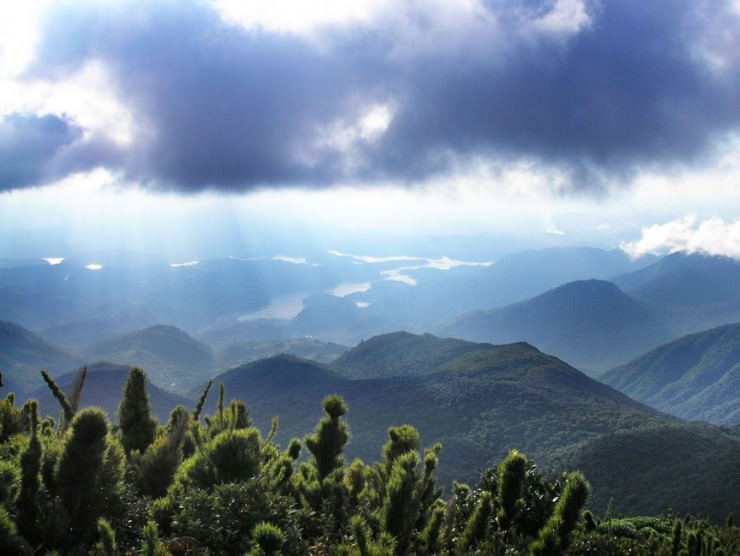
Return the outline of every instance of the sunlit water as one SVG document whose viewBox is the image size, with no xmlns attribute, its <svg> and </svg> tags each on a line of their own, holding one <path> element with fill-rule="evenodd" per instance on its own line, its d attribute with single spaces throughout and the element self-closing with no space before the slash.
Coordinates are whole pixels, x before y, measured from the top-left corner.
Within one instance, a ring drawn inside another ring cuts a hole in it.
<svg viewBox="0 0 740 556">
<path fill-rule="evenodd" d="M 274 298 L 269 305 L 260 310 L 239 316 L 237 320 L 241 322 L 256 319 L 283 319 L 290 320 L 297 316 L 304 308 L 304 300 L 310 293 L 301 292 L 303 293 L 288 294 Z"/>
</svg>

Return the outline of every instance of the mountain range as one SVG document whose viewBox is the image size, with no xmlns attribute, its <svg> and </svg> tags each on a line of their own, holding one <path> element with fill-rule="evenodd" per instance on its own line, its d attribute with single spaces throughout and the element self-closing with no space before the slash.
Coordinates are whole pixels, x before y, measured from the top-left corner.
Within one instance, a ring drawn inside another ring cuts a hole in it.
<svg viewBox="0 0 740 556">
<path fill-rule="evenodd" d="M 616 284 L 634 298 L 661 308 L 669 317 L 672 329 L 678 335 L 701 331 L 714 326 L 740 321 L 740 261 L 727 257 L 698 254 L 685 254 L 679 252 L 666 256 L 648 267 L 613 278 Z"/>
<path fill-rule="evenodd" d="M 605 512 L 610 498 L 604 494 L 618 489 L 623 498 L 636 503 L 619 511 L 632 511 L 633 506 L 649 512 L 665 512 L 669 507 L 689 511 L 713 512 L 713 518 L 720 519 L 737 504 L 733 493 L 718 490 L 717 484 L 735 481 L 733 466 L 740 456 L 739 435 L 710 426 L 695 427 L 646 407 L 525 343 L 495 346 L 405 333 L 395 333 L 369 339 L 344 354 L 329 367 L 290 356 L 279 356 L 243 365 L 216 377 L 214 385 L 224 385 L 227 398 L 245 399 L 257 426 L 268 427 L 271 416 L 280 417 L 280 441 L 305 434 L 321 416 L 320 401 L 327 393 L 341 394 L 350 406 L 347 417 L 353 436 L 346 450 L 348 457 L 374 458 L 389 426 L 410 423 L 419 429 L 426 446 L 438 441 L 443 443 L 439 472 L 442 485 L 453 479 L 475 480 L 479 472 L 513 447 L 522 450 L 553 472 L 569 463 L 588 461 L 592 467 L 609 466 L 611 473 L 589 475 L 596 496 L 593 507 Z M 659 435 L 669 429 L 676 438 L 691 438 L 690 447 L 720 442 L 723 447 L 712 461 L 678 442 L 666 445 L 654 442 L 663 449 L 623 451 L 625 443 L 612 440 L 616 431 L 631 444 Z M 683 481 L 694 484 L 698 493 L 705 487 L 714 494 L 711 500 L 685 500 L 676 485 Z M 643 468 L 660 468 L 669 462 L 668 475 L 634 473 L 630 461 L 640 456 Z M 646 487 L 646 475 L 652 482 L 649 487 L 660 490 L 662 496 L 638 498 Z M 216 401 L 212 396 L 208 406 L 214 411 Z"/>
<path fill-rule="evenodd" d="M 410 423 L 418 428 L 427 443 L 442 441 L 448 448 L 440 471 L 449 478 L 453 469 L 469 478 L 489 462 L 499 458 L 511 447 L 518 447 L 539 458 L 544 458 L 557 445 L 577 442 L 609 431 L 616 421 L 623 428 L 637 427 L 649 422 L 665 422 L 667 418 L 525 343 L 501 346 L 469 344 L 457 356 L 449 352 L 449 341 L 432 337 L 392 334 L 369 340 L 352 349 L 330 367 L 290 356 L 281 355 L 240 366 L 216 377 L 215 385 L 223 384 L 228 398 L 245 399 L 259 425 L 268 426 L 271 416 L 279 416 L 283 440 L 304 433 L 321 417 L 321 401 L 324 396 L 335 393 L 343 396 L 350 407 L 348 419 L 354 431 L 354 440 L 348 448 L 349 455 L 372 459 L 389 426 Z M 370 350 L 384 354 L 372 373 L 351 363 L 371 356 Z M 415 342 L 427 345 L 427 350 L 407 351 L 404 347 Z M 419 356 L 430 351 L 447 354 L 427 359 Z M 198 396 L 201 388 L 192 390 L 191 397 Z M 414 366 L 415 373 L 403 372 Z M 364 378 L 350 378 L 359 374 Z"/>
<path fill-rule="evenodd" d="M 442 329 L 441 334 L 470 340 L 498 343 L 526 341 L 547 352 L 555 355 L 582 369 L 594 372 L 603 371 L 618 363 L 627 361 L 662 343 L 675 338 L 660 311 L 627 295 L 611 282 L 600 280 L 586 280 L 568 283 L 526 301 L 486 311 L 478 311 L 464 316 Z"/>
<path fill-rule="evenodd" d="M 353 436 L 346 449 L 347 458 L 375 459 L 389 426 L 409 423 L 418 428 L 425 444 L 444 443 L 439 472 L 441 484 L 448 485 L 453 480 L 476 481 L 480 471 L 505 455 L 511 447 L 520 449 L 553 473 L 574 462 L 583 469 L 609 468 L 610 472 L 589 475 L 595 494 L 593 507 L 605 511 L 608 498 L 605 494 L 619 489 L 620 499 L 632 500 L 634 506 L 655 513 L 670 507 L 702 512 L 710 505 L 723 511 L 736 502 L 731 492 L 718 490 L 716 484 L 740 457 L 740 443 L 737 432 L 715 427 L 690 425 L 642 404 L 524 342 L 497 345 L 399 332 L 371 338 L 358 344 L 327 365 L 289 355 L 278 355 L 240 365 L 216 376 L 206 408 L 215 412 L 219 384 L 225 387 L 226 399 L 244 399 L 256 424 L 266 431 L 273 416 L 280 417 L 279 442 L 307 434 L 322 416 L 321 401 L 328 394 L 342 394 L 349 406 L 348 420 Z M 99 405 L 115 417 L 129 365 L 91 364 L 81 400 L 82 405 Z M 163 421 L 176 403 L 191 408 L 204 387 L 202 383 L 183 398 L 150 384 L 150 399 L 154 413 Z M 661 431 L 669 431 L 673 438 L 686 438 L 689 447 L 713 446 L 718 441 L 723 447 L 710 462 L 703 451 L 686 448 L 680 441 L 661 444 Z M 676 481 L 696 483 L 698 491 L 712 491 L 712 500 L 682 500 Z M 42 410 L 56 417 L 60 410 L 39 378 L 33 396 L 40 399 Z M 143 334 L 177 340 L 171 346 L 179 346 L 184 334 L 169 327 L 154 327 Z M 670 474 L 633 473 L 633 457 L 640 457 L 640 465 L 658 467 L 669 465 Z M 663 494 L 659 497 L 638 498 L 647 481 Z M 56 380 L 68 391 L 77 373 L 59 375 Z M 660 450 L 642 450 L 642 441 L 664 447 Z M 136 344 L 132 335 L 124 346 Z"/>
</svg>

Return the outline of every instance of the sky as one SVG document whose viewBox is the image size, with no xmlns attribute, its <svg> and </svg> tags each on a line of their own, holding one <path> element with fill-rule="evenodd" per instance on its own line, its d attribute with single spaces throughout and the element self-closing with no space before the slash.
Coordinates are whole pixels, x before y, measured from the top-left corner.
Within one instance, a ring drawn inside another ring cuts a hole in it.
<svg viewBox="0 0 740 556">
<path fill-rule="evenodd" d="M 0 5 L 0 256 L 62 256 L 64 250 L 165 245 L 184 253 L 183 246 L 238 242 L 245 250 L 277 237 L 296 244 L 292 257 L 313 241 L 328 249 L 347 248 L 348 238 L 382 238 L 387 244 L 402 238 L 456 236 L 461 243 L 496 237 L 500 247 L 571 245 L 620 246 L 633 256 L 684 250 L 740 257 L 740 0 L 373 0 L 349 2 L 214 0 L 29 0 Z"/>
</svg>

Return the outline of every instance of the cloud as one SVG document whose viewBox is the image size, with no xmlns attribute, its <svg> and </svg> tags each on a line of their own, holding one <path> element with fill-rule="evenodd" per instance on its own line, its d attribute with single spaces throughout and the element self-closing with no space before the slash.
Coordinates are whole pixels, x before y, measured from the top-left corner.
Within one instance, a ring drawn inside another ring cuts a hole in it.
<svg viewBox="0 0 740 556">
<path fill-rule="evenodd" d="M 74 143 L 81 135 L 81 130 L 64 119 L 53 115 L 36 116 L 25 114 L 13 114 L 0 119 L 0 191 L 21 188 L 35 185 L 42 181 L 56 178 L 64 174 L 64 166 L 61 161 L 65 149 Z"/>
<path fill-rule="evenodd" d="M 696 215 L 688 215 L 682 218 L 663 224 L 655 225 L 642 229 L 642 234 L 639 240 L 622 244 L 620 248 L 633 258 L 648 254 L 660 255 L 679 251 L 691 254 L 699 252 L 711 255 L 721 255 L 740 260 L 740 219 L 727 222 L 720 218 L 710 218 L 698 223 Z"/>
<path fill-rule="evenodd" d="M 643 169 L 702 163 L 718 139 L 740 129 L 740 20 L 729 1 L 543 0 L 515 3 L 499 0 L 433 1 L 433 8 L 417 0 L 379 4 L 369 14 L 315 26 L 310 33 L 259 25 L 246 27 L 224 18 L 206 2 L 134 1 L 117 4 L 90 1 L 63 4 L 48 15 L 35 61 L 26 74 L 27 80 L 61 80 L 93 62 L 104 66 L 112 91 L 136 123 L 130 142 L 113 146 L 98 136 L 88 137 L 75 155 L 81 168 L 97 164 L 121 171 L 128 179 L 154 187 L 190 191 L 384 182 L 416 183 L 470 168 L 473 160 L 486 160 L 494 167 L 520 161 L 565 176 L 562 189 L 600 192 L 617 182 L 627 183 Z M 35 171 L 23 183 L 43 179 L 45 172 Z"/>
</svg>

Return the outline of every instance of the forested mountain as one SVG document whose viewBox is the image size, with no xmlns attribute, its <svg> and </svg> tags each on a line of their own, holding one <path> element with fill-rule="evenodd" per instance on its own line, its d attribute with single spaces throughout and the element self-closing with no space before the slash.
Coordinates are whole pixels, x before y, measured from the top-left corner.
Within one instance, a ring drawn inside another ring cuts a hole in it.
<svg viewBox="0 0 740 556">
<path fill-rule="evenodd" d="M 315 538 L 318 525 L 308 517 L 331 511 L 338 528 L 362 500 L 378 510 L 388 507 L 383 488 L 395 489 L 394 459 L 423 445 L 443 444 L 426 452 L 423 466 L 418 455 L 406 470 L 414 480 L 414 492 L 433 492 L 423 478 L 434 470 L 463 518 L 462 530 L 489 491 L 494 497 L 496 526 L 486 525 L 493 543 L 513 543 L 521 549 L 532 544 L 560 496 L 566 497 L 573 474 L 545 483 L 531 462 L 509 449 L 522 449 L 554 477 L 563 469 L 588 469 L 592 495 L 588 508 L 606 516 L 603 529 L 595 522 L 573 536 L 573 544 L 586 555 L 619 542 L 634 545 L 640 537 L 628 532 L 624 538 L 611 531 L 611 514 L 674 511 L 700 513 L 718 521 L 736 508 L 740 438 L 736 432 L 707 425 L 686 424 L 651 409 L 525 343 L 496 346 L 401 332 L 367 340 L 346 353 L 332 368 L 285 354 L 239 366 L 216 377 L 201 410 L 205 385 L 192 391 L 189 399 L 173 396 L 149 384 L 149 399 L 161 423 L 176 404 L 195 409 L 196 420 L 181 412 L 170 415 L 168 425 L 157 432 L 143 412 L 144 376 L 135 388 L 126 368 L 101 364 L 89 368 L 79 406 L 102 405 L 115 420 L 122 398 L 133 413 L 119 424 L 102 461 L 105 469 L 120 469 L 125 457 L 130 492 L 125 499 L 125 515 L 114 514 L 105 497 L 94 507 L 118 520 L 112 522 L 119 540 L 128 547 L 139 541 L 145 518 L 154 519 L 166 537 L 202 539 L 209 548 L 228 551 L 246 546 L 257 521 L 236 510 L 233 503 L 254 513 L 266 511 L 297 538 Z M 516 464 L 522 477 L 519 532 L 498 536 L 496 531 L 508 530 L 504 482 Z M 81 542 L 78 529 L 71 538 L 53 527 L 46 532 L 28 527 L 22 503 L 11 499 L 12 519 L 20 519 L 22 533 L 59 547 Z M 8 401 L 0 402 L 5 431 L 24 430 L 22 415 L 35 409 L 14 410 Z M 320 420 L 315 433 L 303 439 L 311 455 L 330 449 L 332 457 L 314 456 L 298 468 L 298 443 L 288 439 L 303 436 Z M 37 391 L 43 413 L 59 414 L 59 406 L 45 387 Z M 658 527 L 665 537 L 671 528 L 657 521 L 615 521 L 615 527 Z M 280 417 L 276 435 L 263 438 L 250 425 L 251 421 L 267 432 L 272 417 Z M 43 425 L 44 450 L 53 450 L 55 431 L 48 422 Z M 62 493 L 55 515 L 77 515 Z M 385 462 L 374 468 L 357 462 L 333 473 L 356 457 Z M 56 382 L 68 393 L 78 374 L 60 376 Z M 450 491 L 452 481 L 480 481 L 480 490 L 473 491 L 459 485 Z M 134 433 L 134 426 L 150 431 L 139 452 L 129 452 L 145 430 Z M 79 420 L 96 420 L 93 410 L 79 410 Z M 84 427 L 74 418 L 69 443 Z M 460 538 L 450 530 L 445 542 L 454 547 Z M 67 446 L 45 456 L 66 458 Z M 57 483 L 44 479 L 43 488 L 54 490 Z M 726 548 L 736 546 L 730 536 L 721 541 Z M 280 513 L 283 504 L 291 509 L 291 519 Z M 9 518 L 0 516 L 0 542 L 2 530 Z M 375 370 L 369 360 L 382 353 Z M 245 456 L 246 445 L 260 457 Z M 96 537 L 90 528 L 82 542 Z M 416 497 L 404 494 L 399 500 L 414 501 Z M 203 411 L 212 414 L 199 426 Z M 259 487 L 254 476 L 265 474 Z M 142 495 L 161 497 L 153 503 Z M 326 498 L 329 492 L 342 494 L 337 498 Z M 377 378 L 348 378 L 351 374 Z M 289 448 L 283 452 L 272 441 Z M 390 526 L 387 517 L 378 526 Z M 481 551 L 495 545 L 480 544 Z"/>
<path fill-rule="evenodd" d="M 593 490 L 614 492 L 613 482 L 618 484 L 622 505 L 619 512 L 634 512 L 630 504 L 639 498 L 646 484 L 642 474 L 630 474 L 630 452 L 622 452 L 623 444 L 614 444 L 608 440 L 616 431 L 634 431 L 638 440 L 642 430 L 668 426 L 675 435 L 696 439 L 723 436 L 722 430 L 711 427 L 682 429 L 682 423 L 653 411 L 524 343 L 496 346 L 399 333 L 369 339 L 346 353 L 330 368 L 284 355 L 235 368 L 215 379 L 214 384 L 225 386 L 226 401 L 233 397 L 245 400 L 256 423 L 266 428 L 272 415 L 280 418 L 279 438 L 285 441 L 321 415 L 315 402 L 330 392 L 340 394 L 351 407 L 347 417 L 353 436 L 346 449 L 349 457 L 373 458 L 388 426 L 410 423 L 419 430 L 426 443 L 443 442 L 439 470 L 443 484 L 453 479 L 474 478 L 479 471 L 514 447 L 533 455 L 545 467 L 552 470 L 563 468 L 564 461 L 582 462 L 588 453 L 591 466 L 609 465 L 611 475 L 594 473 Z M 704 512 L 716 502 L 716 517 L 734 504 L 735 498 L 731 492 L 716 490 L 723 476 L 704 474 L 705 468 L 728 474 L 738 454 L 735 435 L 707 468 L 703 451 L 692 452 L 698 440 L 683 447 L 679 443 L 661 445 L 664 449 L 640 452 L 643 466 L 657 468 L 670 461 L 671 473 L 662 479 L 657 473 L 651 476 L 652 488 L 661 491 L 661 496 L 633 505 L 643 511 L 660 512 L 672 507 Z M 712 493 L 712 500 L 686 501 L 679 481 L 692 482 L 698 492 L 706 486 Z M 609 496 L 596 497 L 595 508 L 605 512 Z M 369 363 L 375 353 L 383 354 L 374 370 Z M 215 410 L 216 400 L 211 398 L 210 407 Z M 368 378 L 348 379 L 352 374 Z"/>
<path fill-rule="evenodd" d="M 72 368 L 80 362 L 75 357 L 60 347 L 45 340 L 26 329 L 14 323 L 6 321 L 0 321 L 0 370 L 3 374 L 3 380 L 9 384 L 15 389 L 20 389 L 19 395 L 29 392 L 32 384 L 36 381 L 39 369 L 48 369 L 53 372 L 64 372 Z"/>
<path fill-rule="evenodd" d="M 740 491 L 740 435 L 711 425 L 680 423 L 642 429 L 621 430 L 589 440 L 581 445 L 569 449 L 560 466 L 579 469 L 584 472 L 594 486 L 591 501 L 593 507 L 603 511 L 609 506 L 618 515 L 654 515 L 670 509 L 680 515 L 690 512 L 708 516 L 720 522 L 728 514 L 740 511 L 740 503 L 737 495 Z"/>
<path fill-rule="evenodd" d="M 613 280 L 619 287 L 635 298 L 660 307 L 670 312 L 670 324 L 679 335 L 700 331 L 717 325 L 740 321 L 740 261 L 728 257 L 712 256 L 701 254 L 687 254 L 678 252 L 665 257 L 643 269 L 617 277 Z"/>
<path fill-rule="evenodd" d="M 215 385 L 224 384 L 227 396 L 245 400 L 256 421 L 266 427 L 274 414 L 281 418 L 281 437 L 286 440 L 320 416 L 318 402 L 331 392 L 343 396 L 352 407 L 348 419 L 354 432 L 353 441 L 348 447 L 350 455 L 372 458 L 388 426 L 409 423 L 417 427 L 428 442 L 442 441 L 447 448 L 441 459 L 441 472 L 444 477 L 474 477 L 477 471 L 515 446 L 545 460 L 555 448 L 611 431 L 615 427 L 628 428 L 666 421 L 666 417 L 589 378 L 556 358 L 546 355 L 529 345 L 521 343 L 507 346 L 488 346 L 463 353 L 456 357 L 442 358 L 425 367 L 420 363 L 417 375 L 396 376 L 401 372 L 393 356 L 379 362 L 375 376 L 384 378 L 349 379 L 339 373 L 346 365 L 337 363 L 332 370 L 315 363 L 287 356 L 280 356 L 248 364 L 231 370 L 215 379 Z M 365 341 L 378 345 L 388 341 L 388 353 L 402 354 L 398 340 L 415 340 L 407 335 L 393 334 Z M 429 345 L 429 351 L 445 352 L 455 342 L 424 336 L 416 339 Z M 191 391 L 191 398 L 199 394 L 198 389 Z M 363 343 L 347 355 L 362 349 Z"/>
<path fill-rule="evenodd" d="M 527 301 L 487 311 L 475 312 L 464 316 L 441 330 L 442 334 L 476 341 L 485 341 L 499 344 L 526 340 L 545 352 L 553 354 L 584 370 L 592 371 L 605 370 L 617 363 L 624 362 L 674 337 L 659 312 L 646 304 L 630 297 L 611 282 L 596 280 L 570 282 Z"/>
<path fill-rule="evenodd" d="M 99 362 L 87 366 L 87 371 L 79 402 L 81 407 L 100 407 L 109 415 L 112 421 L 117 421 L 118 411 L 124 389 L 131 367 L 103 362 Z M 193 405 L 193 401 L 187 398 L 160 388 L 148 381 L 148 393 L 152 412 L 160 421 L 164 423 L 173 409 L 178 405 L 183 405 L 190 409 Z M 59 415 L 60 407 L 47 386 L 39 379 L 40 385 L 28 397 L 38 400 L 41 414 L 55 416 Z M 79 371 L 55 377 L 55 381 L 68 396 L 71 392 L 74 384 L 78 377 Z"/>
<path fill-rule="evenodd" d="M 88 361 L 104 360 L 127 365 L 145 368 L 154 383 L 172 390 L 185 391 L 203 380 L 215 366 L 214 354 L 209 346 L 195 339 L 176 327 L 167 325 L 156 325 L 148 328 L 96 343 L 84 351 L 81 355 Z"/>
<path fill-rule="evenodd" d="M 613 369 L 603 375 L 602 380 L 633 398 L 661 410 L 689 420 L 700 420 L 720 424 L 740 424 L 740 323 L 717 327 L 700 333 L 688 335 L 654 350 L 626 364 Z"/>
</svg>

